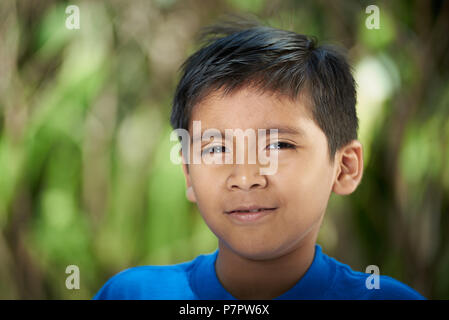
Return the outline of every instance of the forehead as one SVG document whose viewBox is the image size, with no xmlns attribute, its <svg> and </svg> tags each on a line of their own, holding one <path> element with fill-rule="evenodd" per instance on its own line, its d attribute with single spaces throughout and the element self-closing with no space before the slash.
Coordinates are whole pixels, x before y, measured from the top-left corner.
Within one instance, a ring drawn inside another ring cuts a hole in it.
<svg viewBox="0 0 449 320">
<path fill-rule="evenodd" d="M 250 128 L 275 128 L 296 129 L 300 132 L 302 127 L 309 127 L 312 120 L 309 110 L 305 107 L 305 100 L 303 97 L 293 100 L 287 97 L 267 92 L 262 93 L 253 88 L 244 88 L 234 92 L 224 95 L 222 90 L 214 92 L 208 95 L 199 103 L 193 108 L 189 125 L 189 131 L 191 130 L 193 121 L 201 121 L 202 128 L 233 129 L 239 128 L 243 130 Z"/>
</svg>

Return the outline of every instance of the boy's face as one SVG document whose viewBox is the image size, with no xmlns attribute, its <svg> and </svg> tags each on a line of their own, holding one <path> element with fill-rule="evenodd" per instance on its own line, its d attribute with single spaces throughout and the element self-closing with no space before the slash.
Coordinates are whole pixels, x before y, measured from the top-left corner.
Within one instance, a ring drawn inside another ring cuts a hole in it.
<svg viewBox="0 0 449 320">
<path fill-rule="evenodd" d="M 243 164 L 194 164 L 190 164 L 188 174 L 184 163 L 183 168 L 186 176 L 187 186 L 192 188 L 188 193 L 189 200 L 197 203 L 200 212 L 206 223 L 219 240 L 237 254 L 252 259 L 268 259 L 278 257 L 300 246 L 303 239 L 313 237 L 318 232 L 337 173 L 336 166 L 329 161 L 327 139 L 322 130 L 317 126 L 300 100 L 294 101 L 268 94 L 262 94 L 246 87 L 228 96 L 210 95 L 193 109 L 189 131 L 192 134 L 192 121 L 196 120 L 201 121 L 201 131 L 212 128 L 224 131 L 226 129 L 254 129 L 257 136 L 257 129 L 278 128 L 278 139 L 274 141 L 267 140 L 266 146 L 271 145 L 269 152 L 277 152 L 277 171 L 272 175 L 260 175 L 258 163 L 248 164 L 248 146 L 246 140 L 244 145 L 245 159 Z M 248 205 L 256 205 L 267 208 L 277 208 L 255 221 L 242 222 L 226 212 Z M 218 141 L 202 142 L 201 151 L 210 146 L 225 145 L 223 136 L 223 144 Z M 294 128 L 303 134 L 281 133 L 283 127 Z M 287 148 L 286 143 L 295 147 Z"/>
</svg>

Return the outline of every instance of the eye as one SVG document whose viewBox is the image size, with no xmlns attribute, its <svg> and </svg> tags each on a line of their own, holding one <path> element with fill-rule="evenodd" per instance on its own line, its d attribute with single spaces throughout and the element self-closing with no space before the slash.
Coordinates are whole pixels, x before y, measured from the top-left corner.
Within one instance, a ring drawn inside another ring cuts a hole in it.
<svg viewBox="0 0 449 320">
<path fill-rule="evenodd" d="M 208 155 L 217 154 L 221 153 L 226 152 L 226 147 L 224 146 L 210 146 L 212 147 L 205 148 L 202 152 L 203 155 Z"/>
<path fill-rule="evenodd" d="M 272 149 L 274 148 L 269 148 L 272 146 L 277 146 L 274 149 L 286 149 L 284 148 L 291 149 L 295 149 L 295 146 L 289 143 L 285 142 L 278 141 L 278 142 L 271 144 L 267 146 L 268 149 Z"/>
</svg>

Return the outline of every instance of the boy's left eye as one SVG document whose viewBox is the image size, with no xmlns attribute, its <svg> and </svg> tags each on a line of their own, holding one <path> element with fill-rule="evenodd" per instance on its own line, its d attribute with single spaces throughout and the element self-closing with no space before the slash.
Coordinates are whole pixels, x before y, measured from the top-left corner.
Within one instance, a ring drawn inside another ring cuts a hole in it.
<svg viewBox="0 0 449 320">
<path fill-rule="evenodd" d="M 279 148 L 273 148 L 276 149 L 282 149 L 289 148 L 294 149 L 295 147 L 295 146 L 289 143 L 285 142 L 279 142 L 281 141 L 274 143 L 267 146 L 268 149 L 274 149 L 269 147 L 273 146 L 277 146 L 275 147 L 279 146 Z"/>
</svg>

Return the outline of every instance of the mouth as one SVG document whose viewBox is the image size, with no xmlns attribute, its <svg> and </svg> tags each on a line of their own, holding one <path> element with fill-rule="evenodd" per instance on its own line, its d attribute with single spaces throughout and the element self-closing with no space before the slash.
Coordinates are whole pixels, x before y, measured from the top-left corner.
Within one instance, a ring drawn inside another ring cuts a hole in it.
<svg viewBox="0 0 449 320">
<path fill-rule="evenodd" d="M 242 205 L 244 206 L 239 206 L 232 209 L 232 210 L 226 211 L 224 212 L 228 214 L 239 213 L 254 213 L 267 211 L 271 211 L 277 209 L 276 207 L 265 206 L 255 205 Z"/>
<path fill-rule="evenodd" d="M 250 207 L 239 207 L 233 210 L 225 211 L 225 215 L 226 214 L 235 221 L 240 222 L 246 223 L 256 221 L 260 219 L 265 216 L 267 216 L 274 212 L 279 208 L 275 207 L 264 207 L 252 206 Z"/>
<path fill-rule="evenodd" d="M 276 209 L 277 208 L 258 208 L 260 209 L 255 209 L 247 210 L 243 209 L 237 210 L 228 211 L 225 213 L 230 214 L 237 214 L 254 213 L 268 211 L 272 211 Z"/>
</svg>

